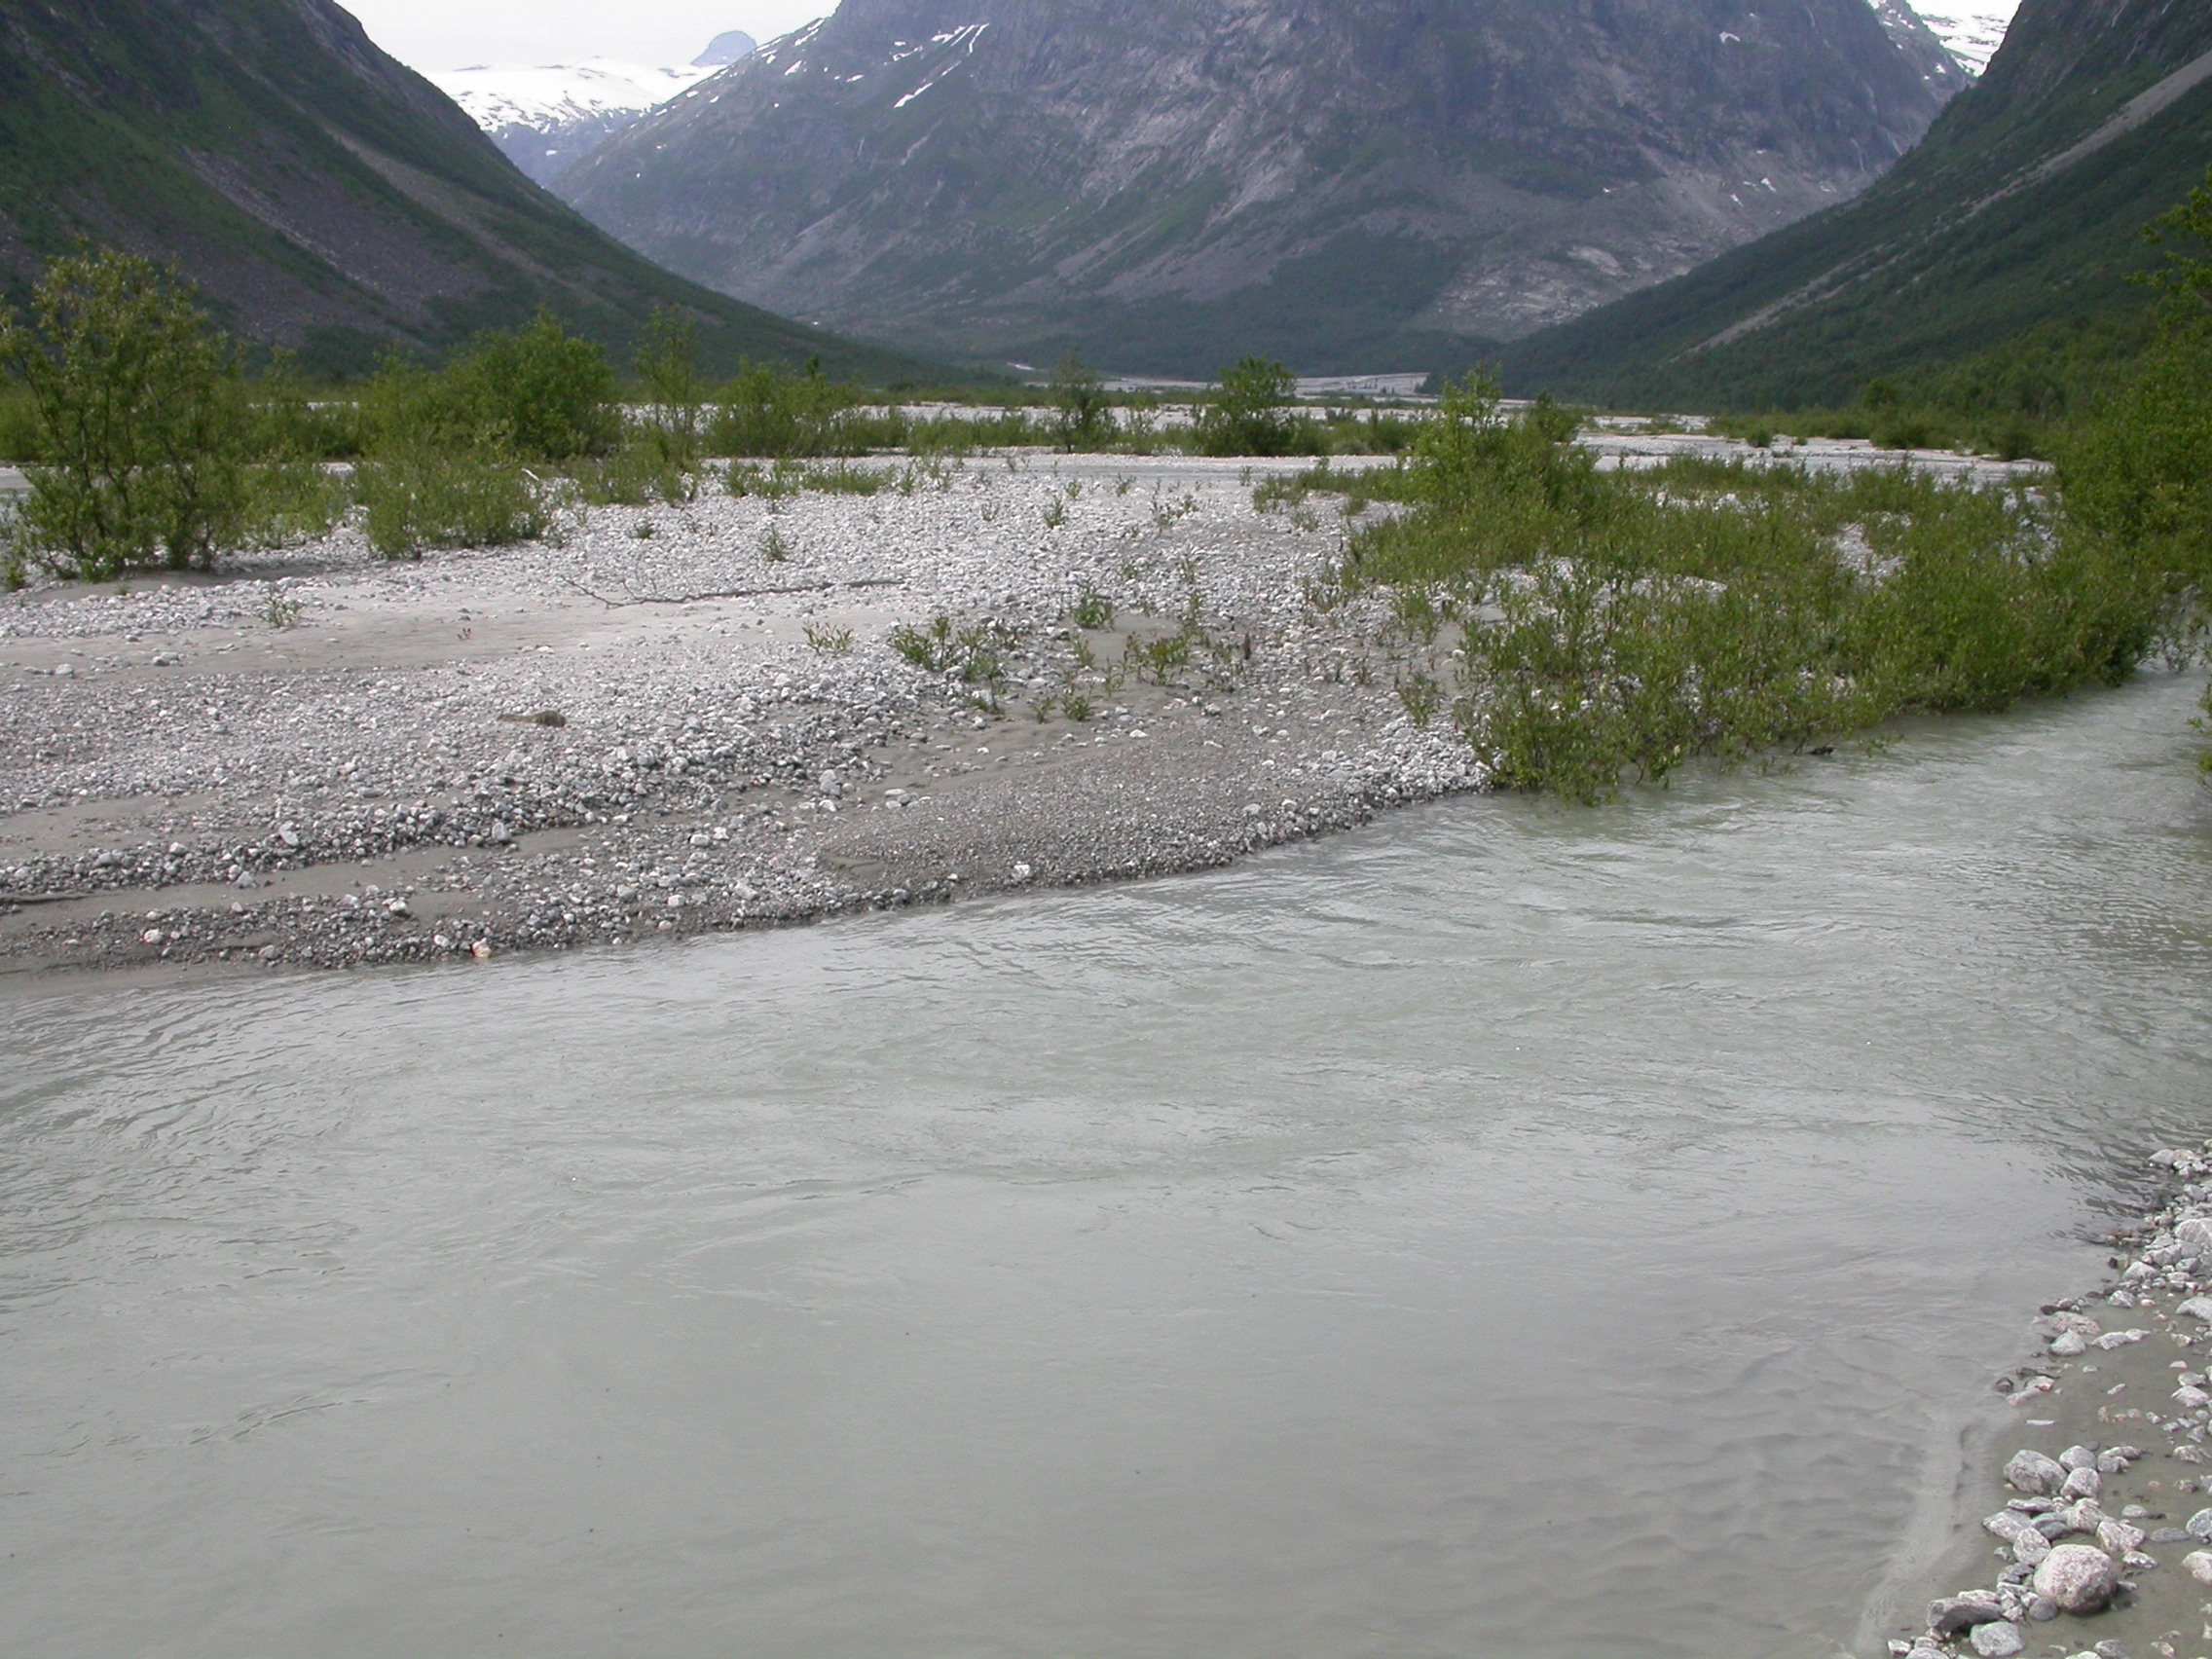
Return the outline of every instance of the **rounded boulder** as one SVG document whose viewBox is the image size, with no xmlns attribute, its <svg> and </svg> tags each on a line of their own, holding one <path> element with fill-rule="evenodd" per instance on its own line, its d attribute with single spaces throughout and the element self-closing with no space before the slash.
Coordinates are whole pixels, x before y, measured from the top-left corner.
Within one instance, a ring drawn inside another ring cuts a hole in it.
<svg viewBox="0 0 2212 1659">
<path fill-rule="evenodd" d="M 2018 1491 L 2031 1495 L 2052 1495 L 2064 1485 L 2069 1472 L 2053 1458 L 2033 1450 L 2020 1450 L 2009 1460 L 2003 1471 L 2005 1479 Z"/>
<path fill-rule="evenodd" d="M 2103 1609 L 2118 1588 L 2118 1573 L 2112 1559 L 2102 1550 L 2079 1543 L 2055 1546 L 2034 1571 L 2033 1591 L 2053 1603 L 2061 1611 L 2084 1615 Z"/>
</svg>

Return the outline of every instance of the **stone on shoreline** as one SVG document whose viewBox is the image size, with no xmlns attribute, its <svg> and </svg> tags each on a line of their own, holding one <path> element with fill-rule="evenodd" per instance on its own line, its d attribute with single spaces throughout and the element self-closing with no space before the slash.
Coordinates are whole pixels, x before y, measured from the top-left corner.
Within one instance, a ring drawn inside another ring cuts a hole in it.
<svg viewBox="0 0 2212 1659">
<path fill-rule="evenodd" d="M 1970 1639 L 1973 1651 L 1983 1659 L 2012 1659 L 2023 1652 L 2024 1642 L 2019 1627 L 2010 1621 L 1999 1621 L 1975 1627 Z"/>
<path fill-rule="evenodd" d="M 2041 1453 L 2024 1449 L 2015 1453 L 2004 1467 L 2004 1477 L 2014 1489 L 2031 1495 L 2046 1496 L 2056 1494 L 2066 1483 L 2068 1472 L 2059 1462 Z"/>
<path fill-rule="evenodd" d="M 2197 1550 L 2185 1557 L 2182 1566 L 2190 1576 L 2201 1584 L 2212 1586 L 2212 1552 Z"/>
<path fill-rule="evenodd" d="M 2004 1612 L 1995 1596 L 1988 1592 L 1974 1591 L 1934 1602 L 1929 1608 L 1928 1623 L 1931 1634 L 1940 1639 L 1947 1640 L 1971 1629 L 2004 1619 Z"/>
<path fill-rule="evenodd" d="M 2006 1543 L 2013 1543 L 2024 1534 L 2037 1532 L 2033 1522 L 2017 1511 L 2006 1508 L 1983 1519 L 1982 1525 L 1985 1530 Z"/>
<path fill-rule="evenodd" d="M 2099 1611 L 2108 1604 L 2118 1588 L 2118 1574 L 2112 1559 L 2101 1550 L 2082 1543 L 2057 1545 L 2037 1568 L 2032 1581 L 2036 1593 L 2050 1600 L 2061 1611 L 2083 1614 Z"/>
</svg>

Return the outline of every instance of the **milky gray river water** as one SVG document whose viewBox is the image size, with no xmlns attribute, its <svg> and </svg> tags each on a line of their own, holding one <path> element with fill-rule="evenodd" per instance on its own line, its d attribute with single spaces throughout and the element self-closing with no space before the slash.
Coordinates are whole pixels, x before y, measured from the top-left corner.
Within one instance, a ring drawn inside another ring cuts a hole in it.
<svg viewBox="0 0 2212 1659">
<path fill-rule="evenodd" d="M 1946 1523 L 1959 1436 L 2040 1300 L 2091 1278 L 2090 1232 L 2155 1144 L 2212 1133 L 2212 797 L 2192 779 L 2194 682 L 2157 681 L 2011 715 L 1913 727 L 1891 754 L 1694 780 L 1593 813 L 1517 799 L 1453 801 L 1205 876 L 660 948 L 383 975 L 51 983 L 0 996 L 0 1647 L 17 1656 L 178 1655 L 1322 1656 L 1824 1656 L 1851 1643 L 1868 1598 Z"/>
</svg>

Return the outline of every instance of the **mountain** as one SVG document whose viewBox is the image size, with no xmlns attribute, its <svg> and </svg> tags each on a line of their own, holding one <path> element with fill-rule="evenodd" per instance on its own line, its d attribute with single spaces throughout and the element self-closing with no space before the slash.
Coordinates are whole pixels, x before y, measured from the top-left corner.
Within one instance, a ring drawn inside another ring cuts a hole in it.
<svg viewBox="0 0 2212 1659">
<path fill-rule="evenodd" d="M 1751 407 L 1841 401 L 1874 376 L 1911 372 L 1970 356 L 2040 326 L 2110 324 L 2146 304 L 2127 276 L 2156 261 L 2138 232 L 2201 179 L 2212 157 L 2212 9 L 2197 0 L 2024 0 L 1980 84 L 1955 101 L 1897 170 L 1857 200 L 1724 255 L 1699 271 L 1513 345 L 1502 355 L 1509 384 L 1625 403 Z"/>
<path fill-rule="evenodd" d="M 651 67 L 596 57 L 577 64 L 518 68 L 482 65 L 431 74 L 430 78 L 460 105 L 520 169 L 542 185 L 610 135 L 636 123 L 645 113 L 718 69 L 742 60 L 756 49 L 751 36 L 735 30 L 719 34 L 689 67 Z"/>
<path fill-rule="evenodd" d="M 1956 61 L 1977 76 L 1982 73 L 2004 39 L 2009 24 L 2018 5 L 2018 0 L 1932 0 L 1917 13 L 1928 28 L 1939 38 Z"/>
<path fill-rule="evenodd" d="M 717 35 L 702 54 L 693 60 L 693 66 L 700 68 L 719 68 L 737 62 L 750 55 L 756 50 L 756 41 L 743 30 L 729 30 Z"/>
<path fill-rule="evenodd" d="M 579 64 L 524 68 L 478 66 L 437 73 L 430 77 L 526 175 L 542 184 L 608 137 L 634 124 L 649 110 L 711 73 L 713 69 L 663 69 L 594 58 Z"/>
<path fill-rule="evenodd" d="M 845 0 L 835 13 L 680 94 L 561 174 L 555 188 L 589 217 L 669 268 L 752 302 L 934 352 L 1046 362 L 1069 347 L 1115 370 L 1204 374 L 1250 349 L 1311 372 L 1417 369 L 1524 334 L 1676 274 L 1865 188 L 1906 151 L 1969 77 L 1899 0 L 1888 24 L 1860 0 Z"/>
<path fill-rule="evenodd" d="M 798 362 L 818 353 L 830 370 L 880 378 L 912 376 L 920 365 L 763 313 L 667 274 L 608 238 L 524 178 L 443 92 L 377 49 L 350 16 L 326 0 L 0 0 L 0 292 L 18 305 L 48 259 L 87 239 L 175 263 L 200 285 L 225 325 L 251 340 L 293 348 L 316 371 L 362 369 L 387 345 L 437 352 L 483 327 L 512 325 L 542 306 L 620 351 L 659 306 L 692 317 L 708 361 L 725 366 L 746 355 Z"/>
</svg>

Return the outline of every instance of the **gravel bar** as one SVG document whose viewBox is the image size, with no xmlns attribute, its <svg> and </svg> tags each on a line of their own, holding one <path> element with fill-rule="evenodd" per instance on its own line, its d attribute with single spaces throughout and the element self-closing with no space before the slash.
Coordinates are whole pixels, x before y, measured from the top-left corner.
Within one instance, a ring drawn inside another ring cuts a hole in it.
<svg viewBox="0 0 2212 1659">
<path fill-rule="evenodd" d="M 1885 1643 L 1893 1659 L 2006 1659 L 2024 1652 L 2093 1659 L 2198 1659 L 2212 1649 L 2212 1145 L 2202 1150 L 2165 1149 L 2150 1158 L 2157 1194 L 2139 1220 L 2110 1234 L 2112 1278 L 2097 1292 L 2046 1305 L 2033 1328 L 2038 1356 L 1996 1381 L 2014 1419 L 1994 1430 L 1967 1472 L 1968 1514 L 1987 1514 L 1954 1545 L 1937 1584 L 1972 1584 L 1937 1596 Z"/>
<path fill-rule="evenodd" d="M 879 459 L 903 483 L 863 494 L 732 497 L 713 477 L 687 505 L 593 508 L 542 542 L 383 564 L 351 529 L 310 546 L 234 560 L 217 578 L 137 577 L 121 586 L 43 583 L 0 603 L 0 970 L 224 961 L 335 968 L 699 934 L 1014 888 L 1060 886 L 1220 866 L 1249 851 L 1366 821 L 1381 808 L 1483 787 L 1483 771 L 1454 733 L 1409 721 L 1394 686 L 1449 667 L 1372 601 L 1316 611 L 1306 589 L 1341 550 L 1347 529 L 1331 497 L 1266 513 L 1251 498 L 1268 467 L 1199 460 L 1069 457 L 1028 452 L 932 466 Z M 989 642 L 1005 662 L 1001 693 L 903 659 L 887 636 L 942 617 Z M 1179 634 L 1196 645 L 1193 661 L 1138 676 L 1125 656 Z M 1112 606 L 1110 625 L 1077 629 L 1070 608 L 1088 593 Z"/>
</svg>

